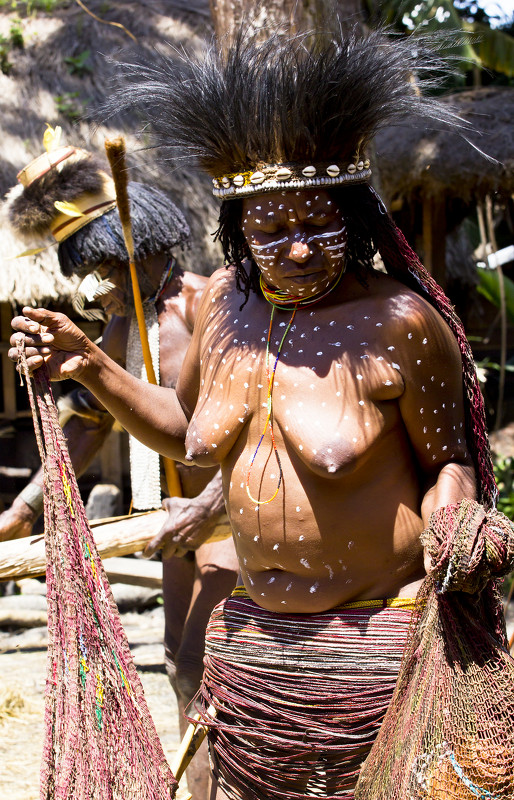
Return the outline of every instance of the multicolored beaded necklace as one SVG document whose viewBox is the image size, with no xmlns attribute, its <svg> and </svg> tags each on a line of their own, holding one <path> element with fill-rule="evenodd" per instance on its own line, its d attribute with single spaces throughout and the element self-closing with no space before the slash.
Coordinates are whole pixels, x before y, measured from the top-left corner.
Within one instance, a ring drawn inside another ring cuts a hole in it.
<svg viewBox="0 0 514 800">
<path fill-rule="evenodd" d="M 267 337 L 265 362 L 266 368 L 267 392 L 267 414 L 264 426 L 255 451 L 250 461 L 246 479 L 246 492 L 250 500 L 258 506 L 271 503 L 278 494 L 283 478 L 283 472 L 279 455 L 276 445 L 273 428 L 273 418 L 272 397 L 275 375 L 283 344 L 292 325 L 298 308 L 312 305 L 320 301 L 336 288 L 342 277 L 345 269 L 342 269 L 336 280 L 325 290 L 318 294 L 307 298 L 296 296 L 286 291 L 272 288 L 266 284 L 261 273 L 260 280 L 260 287 L 264 297 L 271 305 L 271 314 Z M 258 452 L 269 427 L 272 445 L 279 472 L 277 486 L 271 497 L 266 500 L 258 500 L 252 496 L 249 485 L 252 468 Z M 270 373 L 270 346 L 272 327 L 276 308 L 280 310 L 291 310 L 292 313 L 279 344 L 273 367 Z"/>
<path fill-rule="evenodd" d="M 164 290 L 171 280 L 176 262 L 175 258 L 172 256 L 169 260 L 162 275 L 161 280 L 159 286 L 157 290 L 152 297 L 148 298 L 145 302 L 151 302 L 156 304 L 162 294 Z"/>
</svg>

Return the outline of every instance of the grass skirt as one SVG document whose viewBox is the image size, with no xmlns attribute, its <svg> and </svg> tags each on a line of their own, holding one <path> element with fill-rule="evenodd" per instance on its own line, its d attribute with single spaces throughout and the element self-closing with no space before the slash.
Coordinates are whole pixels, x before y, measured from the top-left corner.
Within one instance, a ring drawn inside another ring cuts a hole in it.
<svg viewBox="0 0 514 800">
<path fill-rule="evenodd" d="M 316 614 L 285 614 L 268 612 L 257 605 L 240 588 L 214 609 L 207 631 L 204 682 L 197 702 L 208 725 L 214 770 L 220 785 L 230 798 L 301 800 L 312 797 L 351 799 L 360 768 L 376 736 L 392 696 L 410 623 L 413 601 L 398 600 L 350 604 Z M 217 710 L 216 720 L 208 717 L 205 710 L 211 703 Z"/>
</svg>

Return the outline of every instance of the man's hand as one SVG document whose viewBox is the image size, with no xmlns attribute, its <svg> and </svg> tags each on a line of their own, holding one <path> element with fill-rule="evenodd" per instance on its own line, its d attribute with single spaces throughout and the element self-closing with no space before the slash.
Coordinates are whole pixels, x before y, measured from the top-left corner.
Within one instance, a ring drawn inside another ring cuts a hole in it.
<svg viewBox="0 0 514 800">
<path fill-rule="evenodd" d="M 185 498 L 176 497 L 163 499 L 163 506 L 168 512 L 168 518 L 159 532 L 147 545 L 143 552 L 143 556 L 148 558 L 161 548 L 163 559 L 168 559 L 174 556 L 184 555 L 187 550 L 196 550 L 209 538 L 217 524 L 217 515 L 197 498 Z"/>
<path fill-rule="evenodd" d="M 0 541 L 6 541 L 31 536 L 33 527 L 38 515 L 23 501 L 15 501 L 13 505 L 0 514 Z"/>
<path fill-rule="evenodd" d="M 10 340 L 12 346 L 8 354 L 11 360 L 18 361 L 20 347 L 24 342 L 28 368 L 32 371 L 46 364 L 51 380 L 77 379 L 88 364 L 93 346 L 83 332 L 63 314 L 40 309 L 25 307 L 23 311 L 24 316 L 15 317 L 12 321 L 12 326 L 15 331 Z"/>
</svg>

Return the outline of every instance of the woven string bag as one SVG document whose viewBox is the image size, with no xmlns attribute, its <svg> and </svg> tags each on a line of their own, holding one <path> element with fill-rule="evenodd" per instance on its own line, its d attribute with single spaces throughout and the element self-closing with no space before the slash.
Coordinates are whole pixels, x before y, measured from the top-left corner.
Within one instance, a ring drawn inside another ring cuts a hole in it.
<svg viewBox="0 0 514 800">
<path fill-rule="evenodd" d="M 40 784 L 40 800 L 169 800 L 175 796 L 177 783 L 168 765 L 150 714 L 111 590 L 88 523 L 45 369 L 41 367 L 30 377 L 23 355 L 17 367 L 26 379 L 38 445 L 44 469 L 45 533 L 48 618 L 48 652 L 45 703 L 45 735 Z"/>
<path fill-rule="evenodd" d="M 514 796 L 514 660 L 509 654 L 497 578 L 514 569 L 514 526 L 506 516 L 494 510 L 488 512 L 473 500 L 464 500 L 433 512 L 421 540 L 430 554 L 433 570 L 422 585 L 395 692 L 376 740 L 361 771 L 355 794 L 356 800 L 511 800 Z"/>
</svg>

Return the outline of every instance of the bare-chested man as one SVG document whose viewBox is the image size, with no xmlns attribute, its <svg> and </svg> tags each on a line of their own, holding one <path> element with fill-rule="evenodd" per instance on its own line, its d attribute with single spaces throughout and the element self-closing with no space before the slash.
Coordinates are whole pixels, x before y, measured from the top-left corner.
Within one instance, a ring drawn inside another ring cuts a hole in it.
<svg viewBox="0 0 514 800">
<path fill-rule="evenodd" d="M 206 468 L 221 466 L 224 493 L 241 571 L 240 587 L 210 616 L 202 693 L 217 786 L 212 797 L 240 799 L 331 797 L 352 798 L 360 766 L 368 753 L 393 692 L 416 592 L 425 572 L 420 535 L 434 509 L 475 495 L 476 445 L 466 441 L 462 369 L 471 370 L 442 314 L 458 325 L 366 180 L 371 173 L 362 149 L 380 124 L 421 101 L 405 81 L 410 53 L 372 34 L 366 41 L 340 39 L 322 45 L 275 40 L 261 47 L 239 40 L 226 57 L 212 58 L 172 83 L 158 65 L 150 71 L 151 85 L 144 86 L 145 111 L 168 143 L 189 146 L 214 179 L 215 193 L 223 199 L 218 233 L 231 267 L 214 273 L 205 291 L 176 391 L 138 383 L 96 347 L 63 315 L 28 308 L 12 325 L 25 336 L 29 364 L 35 369 L 44 361 L 55 381 L 71 375 L 86 386 L 132 434 L 165 455 Z M 374 270 L 373 257 L 377 248 L 390 275 Z M 20 333 L 12 336 L 14 358 Z"/>
<path fill-rule="evenodd" d="M 233 589 L 237 575 L 237 561 L 230 535 L 222 541 L 208 541 L 225 511 L 219 469 L 206 470 L 178 464 L 182 497 L 167 498 L 162 502 L 169 515 L 162 529 L 144 551 L 148 557 L 161 548 L 163 552 L 163 588 L 165 619 L 165 660 L 168 676 L 177 696 L 181 732 L 188 726 L 183 713 L 199 687 L 203 671 L 204 635 L 211 609 Z M 175 205 L 160 191 L 140 184 L 130 183 L 134 236 L 139 252 L 138 269 L 143 299 L 153 296 L 158 328 L 160 386 L 174 388 L 191 338 L 195 317 L 208 278 L 181 270 L 173 260 L 172 249 L 187 239 L 188 227 Z M 64 272 L 84 274 L 95 272 L 101 287 L 97 300 L 110 317 L 102 337 L 101 350 L 122 367 L 126 368 L 131 325 L 135 325 L 131 284 L 118 214 L 111 204 L 105 214 L 90 221 L 59 244 L 59 259 Z M 83 386 L 69 396 L 67 406 L 73 413 L 64 428 L 73 465 L 78 475 L 82 474 L 102 445 L 114 422 L 112 415 Z M 7 511 L 0 515 L 0 540 L 30 535 L 42 501 L 43 474 L 41 469 Z M 205 800 L 208 795 L 209 774 L 207 752 L 205 748 L 188 770 L 188 786 L 195 800 Z M 99 167 L 95 159 L 79 150 L 79 157 L 66 166 L 76 182 L 74 190 L 80 199 L 84 182 L 94 180 Z M 70 175 L 60 173 L 60 180 L 52 178 L 62 194 L 70 183 Z M 47 181 L 47 193 L 56 193 L 46 172 L 39 181 Z M 12 216 L 15 224 L 20 218 L 19 202 Z"/>
</svg>

